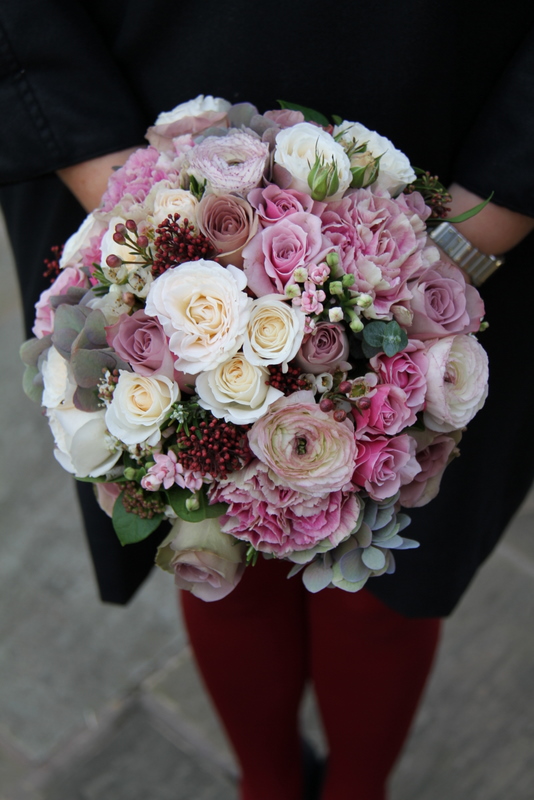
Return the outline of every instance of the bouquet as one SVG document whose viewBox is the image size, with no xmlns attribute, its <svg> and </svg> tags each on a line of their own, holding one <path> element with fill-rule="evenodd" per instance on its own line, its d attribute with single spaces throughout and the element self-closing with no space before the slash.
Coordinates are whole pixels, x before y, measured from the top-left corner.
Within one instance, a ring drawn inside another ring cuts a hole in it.
<svg viewBox="0 0 534 800">
<path fill-rule="evenodd" d="M 287 559 L 312 593 L 332 585 L 354 593 L 371 577 L 394 571 L 394 550 L 418 546 L 402 535 L 410 519 L 401 509 L 426 504 L 438 493 L 442 472 L 456 454 L 462 430 L 483 405 L 487 392 L 488 358 L 474 335 L 483 327 L 483 301 L 458 268 L 444 260 L 428 236 L 430 226 L 446 213 L 447 194 L 435 177 L 413 169 L 406 157 L 387 139 L 355 122 L 334 118 L 333 124 L 316 112 L 290 104 L 261 115 L 253 105 L 200 96 L 160 116 L 147 133 L 149 146 L 138 150 L 112 176 L 100 205 L 66 243 L 58 262 L 48 264 L 58 275 L 36 305 L 35 337 L 22 346 L 26 394 L 43 404 L 55 442 L 55 458 L 78 479 L 91 482 L 123 545 L 141 541 L 167 519 L 174 525 L 158 551 L 157 564 L 175 574 L 177 584 L 210 601 L 226 596 L 259 556 Z"/>
</svg>

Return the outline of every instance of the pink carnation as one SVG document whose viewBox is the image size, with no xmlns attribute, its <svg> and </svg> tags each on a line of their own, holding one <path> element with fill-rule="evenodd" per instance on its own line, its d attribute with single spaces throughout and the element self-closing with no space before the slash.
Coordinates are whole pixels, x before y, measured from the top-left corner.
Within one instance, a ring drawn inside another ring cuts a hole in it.
<svg viewBox="0 0 534 800">
<path fill-rule="evenodd" d="M 168 181 L 174 186 L 178 180 L 178 173 L 172 162 L 154 147 L 150 146 L 136 151 L 131 155 L 123 166 L 112 174 L 108 182 L 108 187 L 102 198 L 102 211 L 109 212 L 128 196 L 128 201 L 122 204 L 125 213 L 134 204 L 143 202 L 154 185 L 162 181 Z"/>
<path fill-rule="evenodd" d="M 36 310 L 36 318 L 32 331 L 36 337 L 40 339 L 53 332 L 53 322 L 55 313 L 49 300 L 53 297 L 66 295 L 70 287 L 88 287 L 88 282 L 84 273 L 77 267 L 70 266 L 60 271 L 59 275 L 49 289 L 42 292 L 38 301 L 35 306 Z"/>
</svg>

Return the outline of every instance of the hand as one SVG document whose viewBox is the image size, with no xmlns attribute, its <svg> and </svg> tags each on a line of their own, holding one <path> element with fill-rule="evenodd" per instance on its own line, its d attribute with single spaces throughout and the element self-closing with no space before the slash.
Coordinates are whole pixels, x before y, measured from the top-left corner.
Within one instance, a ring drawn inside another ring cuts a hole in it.
<svg viewBox="0 0 534 800">
<path fill-rule="evenodd" d="M 123 165 L 131 154 L 136 151 L 139 147 L 132 147 L 124 150 L 115 152 L 68 167 L 57 171 L 57 174 L 74 195 L 87 212 L 91 212 L 99 206 L 101 198 L 107 187 L 107 182 L 115 167 Z"/>
<path fill-rule="evenodd" d="M 534 229 L 534 218 L 512 211 L 504 207 L 490 202 L 481 212 L 463 223 L 452 223 L 478 250 L 488 255 L 502 255 L 518 244 Z M 452 197 L 450 216 L 456 216 L 480 203 L 483 199 L 458 184 L 452 184 L 449 190 Z"/>
</svg>

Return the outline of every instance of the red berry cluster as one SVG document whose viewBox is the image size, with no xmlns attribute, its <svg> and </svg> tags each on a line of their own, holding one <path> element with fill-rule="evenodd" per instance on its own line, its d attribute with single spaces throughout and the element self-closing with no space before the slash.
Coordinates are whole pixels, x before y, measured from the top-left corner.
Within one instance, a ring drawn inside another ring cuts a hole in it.
<svg viewBox="0 0 534 800">
<path fill-rule="evenodd" d="M 165 509 L 165 505 L 160 494 L 152 492 L 147 492 L 134 481 L 129 481 L 124 484 L 124 491 L 122 497 L 122 502 L 127 512 L 133 513 L 142 518 L 146 518 L 150 519 L 159 513 L 163 513 Z"/>
<path fill-rule="evenodd" d="M 44 264 L 46 268 L 43 274 L 44 277 L 49 277 L 52 283 L 56 279 L 60 272 L 59 260 L 60 260 L 64 247 L 63 245 L 55 245 L 51 247 L 51 252 L 52 258 L 44 258 Z"/>
<path fill-rule="evenodd" d="M 249 448 L 246 433 L 249 426 L 237 426 L 214 418 L 209 422 L 201 421 L 197 426 L 189 426 L 189 436 L 183 429 L 177 436 L 177 444 L 179 448 L 177 459 L 184 469 L 198 472 L 204 476 L 208 474 L 214 478 L 223 479 L 230 473 L 241 469 L 252 460 L 253 455 Z"/>
<path fill-rule="evenodd" d="M 202 258 L 211 257 L 215 255 L 214 249 L 207 237 L 200 232 L 186 219 L 180 222 L 180 215 L 177 213 L 170 215 L 158 226 L 154 244 L 156 253 L 154 259 L 152 271 L 155 277 L 161 275 L 168 269 L 185 262 L 198 260 Z"/>
<path fill-rule="evenodd" d="M 282 370 L 282 365 L 269 365 L 268 369 L 271 376 L 266 380 L 266 384 L 283 392 L 286 397 L 296 391 L 307 389 L 308 387 L 307 381 L 298 377 L 303 373 L 300 368 L 293 366 L 289 366 L 286 374 Z"/>
</svg>

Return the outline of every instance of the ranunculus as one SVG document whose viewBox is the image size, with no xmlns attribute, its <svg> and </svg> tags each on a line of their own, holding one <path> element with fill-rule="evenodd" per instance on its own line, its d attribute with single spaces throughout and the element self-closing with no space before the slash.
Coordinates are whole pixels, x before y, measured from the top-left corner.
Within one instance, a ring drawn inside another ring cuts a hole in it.
<svg viewBox="0 0 534 800">
<path fill-rule="evenodd" d="M 346 146 L 367 144 L 367 151 L 375 158 L 380 158 L 378 179 L 376 183 L 379 187 L 387 190 L 391 195 L 395 195 L 402 191 L 406 185 L 414 181 L 416 177 L 415 173 L 407 157 L 392 144 L 390 140 L 367 128 L 360 123 L 345 121 L 334 128 L 334 134 L 340 143 Z"/>
<path fill-rule="evenodd" d="M 199 405 L 211 411 L 214 416 L 239 425 L 251 424 L 264 415 L 271 404 L 284 394 L 266 383 L 269 376 L 268 369 L 250 364 L 242 354 L 238 353 L 213 370 L 200 373 L 196 380 L 196 391 L 199 397 Z"/>
<path fill-rule="evenodd" d="M 258 232 L 243 250 L 244 266 L 249 286 L 257 297 L 274 292 L 283 293 L 286 285 L 296 269 L 320 261 L 327 251 L 327 244 L 321 234 L 321 221 L 319 217 L 302 212 L 297 212 Z"/>
<path fill-rule="evenodd" d="M 281 128 L 291 127 L 297 124 L 305 121 L 304 115 L 301 111 L 289 109 L 276 109 L 265 112 L 264 116 L 265 118 L 274 122 Z"/>
<path fill-rule="evenodd" d="M 50 287 L 42 292 L 35 306 L 36 312 L 35 322 L 32 331 L 37 338 L 41 338 L 53 332 L 54 319 L 55 313 L 50 302 L 51 297 L 66 295 L 70 287 L 85 287 L 89 288 L 88 280 L 84 273 L 77 267 L 73 266 L 69 266 L 61 270 L 58 276 Z"/>
<path fill-rule="evenodd" d="M 260 184 L 269 154 L 269 145 L 244 131 L 236 130 L 225 136 L 212 136 L 205 139 L 188 153 L 187 172 L 200 180 L 206 180 L 214 194 L 228 194 L 232 192 L 244 195 Z"/>
<path fill-rule="evenodd" d="M 243 261 L 241 253 L 244 247 L 256 232 L 258 227 L 258 221 L 253 209 L 249 202 L 243 198 L 231 195 L 204 195 L 199 205 L 198 212 L 198 225 L 200 230 L 210 241 L 219 254 L 218 262 L 224 265 L 232 264 L 241 268 Z"/>
<path fill-rule="evenodd" d="M 446 467 L 458 453 L 457 447 L 462 435 L 460 431 L 455 431 L 450 434 L 437 434 L 433 431 L 428 430 L 422 431 L 414 430 L 409 433 L 415 440 L 417 444 L 416 457 L 421 469 L 412 482 L 402 487 L 400 491 L 400 503 L 406 507 L 422 507 L 431 501 L 438 494 L 442 477 Z"/>
<path fill-rule="evenodd" d="M 249 317 L 252 300 L 245 294 L 246 278 L 242 271 L 230 265 L 226 268 L 214 262 L 201 260 L 193 262 L 187 262 L 169 270 L 155 280 L 148 295 L 145 311 L 149 316 L 156 316 L 162 324 L 165 332 L 170 339 L 170 350 L 180 358 L 177 366 L 181 371 L 196 374 L 201 371 L 212 369 L 236 353 L 241 346 Z"/>
<path fill-rule="evenodd" d="M 457 335 L 444 338 L 431 345 L 427 351 L 428 362 L 426 406 L 424 420 L 427 427 L 440 432 L 448 432 L 460 429 L 466 425 L 483 406 L 488 392 L 488 358 L 484 349 L 472 335 Z"/>
<path fill-rule="evenodd" d="M 222 530 L 250 543 L 259 551 L 273 553 L 281 557 L 297 551 L 301 552 L 314 547 L 321 541 L 323 551 L 329 550 L 350 535 L 358 520 L 361 508 L 359 497 L 353 493 L 337 491 L 316 496 L 290 489 L 278 480 L 277 476 L 262 462 L 255 460 L 243 470 L 234 473 L 210 488 L 210 497 L 212 501 L 229 503 L 228 511 L 220 519 Z"/>
<path fill-rule="evenodd" d="M 319 322 L 312 333 L 303 343 L 296 357 L 296 363 L 306 372 L 317 375 L 331 369 L 349 370 L 350 366 L 346 360 L 349 353 L 349 343 L 342 326 L 334 323 Z"/>
<path fill-rule="evenodd" d="M 402 351 L 391 357 L 381 353 L 371 358 L 370 363 L 372 367 L 378 374 L 382 383 L 400 387 L 405 393 L 407 406 L 416 413 L 424 407 L 427 383 L 426 378 L 428 362 L 424 344 L 417 340 L 409 340 L 407 347 Z"/>
<path fill-rule="evenodd" d="M 148 376 L 158 373 L 166 376 L 170 379 L 174 379 L 174 358 L 169 349 L 168 342 L 161 324 L 154 316 L 147 316 L 143 310 L 139 310 L 130 316 L 125 314 L 120 317 L 117 323 L 106 328 L 106 338 L 108 343 L 124 361 L 128 362 L 134 371 L 139 375 Z"/>
<path fill-rule="evenodd" d="M 404 434 L 390 438 L 382 436 L 372 438 L 364 437 L 358 441 L 358 450 L 353 478 L 354 483 L 364 488 L 372 499 L 379 501 L 394 496 L 402 485 L 409 483 L 421 469 L 415 457 L 416 444 L 414 438 Z"/>
<path fill-rule="evenodd" d="M 356 454 L 353 426 L 350 421 L 336 422 L 331 414 L 322 412 L 314 400 L 313 392 L 297 391 L 289 396 L 280 399 L 270 407 L 266 415 L 256 422 L 248 434 L 250 448 L 259 459 L 274 471 L 282 483 L 295 490 L 316 496 L 350 487 Z"/>
<path fill-rule="evenodd" d="M 412 296 L 410 307 L 413 313 L 413 320 L 409 328 L 410 336 L 422 340 L 458 334 L 463 334 L 478 331 L 484 312 L 484 304 L 476 288 L 467 283 L 463 272 L 456 266 L 443 262 L 437 262 L 424 272 L 418 280 L 408 285 Z"/>
<path fill-rule="evenodd" d="M 46 412 L 56 445 L 54 455 L 62 468 L 78 477 L 99 477 L 110 471 L 122 455 L 122 450 L 116 447 L 106 432 L 105 411 L 85 412 L 74 407 L 64 408 L 60 407 L 50 408 Z"/>
<path fill-rule="evenodd" d="M 186 220 L 196 226 L 198 209 L 198 201 L 191 192 L 183 189 L 173 189 L 163 188 L 158 191 L 154 199 L 154 213 L 153 211 L 154 224 L 157 226 L 167 218 L 169 214 L 173 215 L 178 212 L 182 221 Z"/>
<path fill-rule="evenodd" d="M 281 364 L 283 371 L 287 371 L 289 361 L 296 355 L 304 336 L 304 324 L 305 318 L 300 310 L 292 307 L 285 299 L 283 295 L 272 294 L 263 296 L 253 302 L 243 344 L 243 349 L 245 356 L 250 363 L 260 366 L 266 366 L 274 364 Z"/>
<path fill-rule="evenodd" d="M 112 400 L 105 413 L 106 424 L 112 435 L 127 445 L 139 444 L 146 441 L 151 447 L 161 439 L 160 426 L 169 415 L 172 404 L 181 398 L 178 385 L 164 375 L 156 375 L 146 377 L 120 370 L 118 382 L 114 390 Z"/>
<path fill-rule="evenodd" d="M 247 199 L 256 210 L 263 226 L 271 225 L 297 212 L 312 213 L 314 202 L 308 194 L 289 189 L 285 190 L 281 189 L 274 183 L 267 187 L 255 189 L 250 192 Z"/>
<path fill-rule="evenodd" d="M 158 548 L 156 564 L 166 571 L 174 573 L 176 586 L 181 589 L 191 591 L 193 595 L 207 602 L 219 600 L 226 596 L 237 586 L 244 572 L 245 566 L 244 560 L 245 546 L 237 542 L 228 534 L 221 532 L 218 519 L 208 519 L 200 523 L 192 523 L 181 520 L 177 520 L 169 534 Z"/>
<path fill-rule="evenodd" d="M 206 129 L 216 125 L 220 127 L 228 127 L 227 113 L 231 106 L 229 102 L 221 98 L 210 96 L 199 95 L 194 99 L 181 104 L 170 111 L 160 113 L 154 125 L 147 130 L 146 137 L 151 145 L 165 152 L 172 152 L 172 139 L 188 134 L 197 134 Z"/>
<path fill-rule="evenodd" d="M 367 408 L 354 408 L 352 412 L 354 420 L 358 438 L 365 434 L 376 435 L 387 435 L 391 436 L 400 433 L 404 428 L 414 424 L 417 419 L 415 412 L 407 405 L 405 392 L 399 387 L 385 384 L 380 384 L 369 398 L 369 404 Z"/>
<path fill-rule="evenodd" d="M 350 185 L 352 178 L 350 170 L 350 162 L 342 146 L 336 142 L 332 136 L 321 128 L 306 122 L 303 122 L 282 130 L 277 134 L 274 161 L 289 172 L 292 177 L 291 188 L 311 195 L 308 177 L 318 157 L 325 166 L 335 164 L 339 186 L 338 191 L 330 197 L 324 199 L 333 200 L 340 198 Z"/>
</svg>

